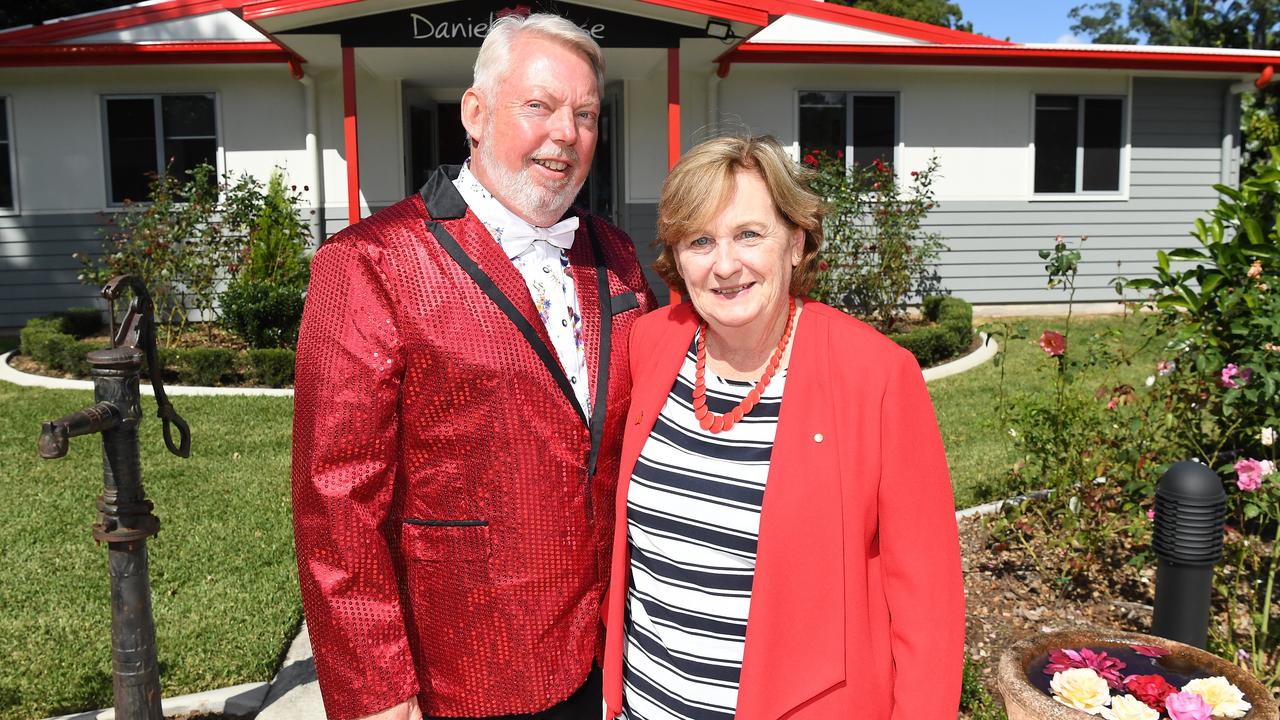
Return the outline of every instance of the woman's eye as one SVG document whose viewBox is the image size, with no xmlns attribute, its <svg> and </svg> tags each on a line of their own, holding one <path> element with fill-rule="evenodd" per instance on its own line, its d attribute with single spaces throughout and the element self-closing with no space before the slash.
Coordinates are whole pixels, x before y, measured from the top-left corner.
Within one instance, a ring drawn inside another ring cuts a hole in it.
<svg viewBox="0 0 1280 720">
<path fill-rule="evenodd" d="M 712 242 L 710 238 L 704 236 L 693 239 L 690 243 L 692 247 L 700 248 L 709 246 Z"/>
<path fill-rule="evenodd" d="M 759 233 L 753 230 L 745 230 L 740 233 L 740 237 L 744 239 L 752 239 L 760 237 Z"/>
</svg>

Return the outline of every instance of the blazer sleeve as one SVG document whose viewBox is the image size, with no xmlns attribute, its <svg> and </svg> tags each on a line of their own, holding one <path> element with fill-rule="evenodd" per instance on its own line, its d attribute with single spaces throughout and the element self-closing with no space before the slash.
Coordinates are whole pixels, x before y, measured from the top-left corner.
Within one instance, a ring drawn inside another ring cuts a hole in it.
<svg viewBox="0 0 1280 720">
<path fill-rule="evenodd" d="M 882 569 L 890 616 L 890 641 L 895 670 L 893 720 L 920 720 L 955 717 L 958 708 L 963 664 L 964 622 L 964 599 L 958 536 L 951 485 L 939 428 L 923 378 L 915 359 L 904 351 L 896 357 L 881 404 L 881 475 L 878 494 L 879 536 Z"/>
<path fill-rule="evenodd" d="M 384 527 L 392 501 L 399 455 L 398 402 L 402 364 L 391 291 L 368 252 L 345 241 L 323 245 L 314 258 L 297 350 L 292 477 L 295 542 L 302 598 L 324 703 L 330 720 L 345 720 L 378 712 L 419 693 L 400 600 L 399 585 Z"/>
</svg>

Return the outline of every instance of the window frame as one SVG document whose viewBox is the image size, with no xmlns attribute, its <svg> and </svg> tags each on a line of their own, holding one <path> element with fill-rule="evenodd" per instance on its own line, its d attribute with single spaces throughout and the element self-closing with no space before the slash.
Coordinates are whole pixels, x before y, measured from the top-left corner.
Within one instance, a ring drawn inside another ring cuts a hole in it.
<svg viewBox="0 0 1280 720">
<path fill-rule="evenodd" d="M 0 99 L 4 99 L 7 134 L 3 141 L 7 144 L 7 157 L 0 159 L 0 161 L 9 162 L 13 201 L 12 207 L 0 206 L 0 217 L 16 216 L 21 214 L 21 206 L 19 188 L 18 166 L 16 156 L 16 147 L 14 119 L 14 104 L 12 95 L 0 95 Z"/>
<path fill-rule="evenodd" d="M 1083 93 L 1064 91 L 1031 91 L 1029 104 L 1030 130 L 1028 141 L 1028 172 L 1029 196 L 1032 201 L 1080 201 L 1085 200 L 1108 201 L 1129 201 L 1129 191 L 1131 148 L 1131 103 L 1132 93 Z M 1069 192 L 1037 192 L 1035 186 L 1036 152 L 1037 102 L 1039 96 L 1060 96 L 1073 97 L 1078 100 L 1076 112 L 1076 155 L 1074 189 Z M 1087 100 L 1120 100 L 1120 139 L 1118 185 L 1117 190 L 1083 190 L 1084 171 L 1084 119 Z"/>
<path fill-rule="evenodd" d="M 217 176 L 221 177 L 224 171 L 225 164 L 224 160 L 223 129 L 221 125 L 220 96 L 216 91 L 171 91 L 152 93 L 104 93 L 99 96 L 100 123 L 104 162 L 103 171 L 106 208 L 122 208 L 124 203 L 113 200 L 111 153 L 107 105 L 110 100 L 148 99 L 152 101 L 154 124 L 156 129 L 155 148 L 158 172 L 163 172 L 165 165 L 164 143 L 166 138 L 163 116 L 162 98 L 176 96 L 204 96 L 213 99 L 214 153 L 214 165 Z M 131 201 L 135 203 L 145 203 L 146 199 Z"/>
<path fill-rule="evenodd" d="M 891 166 L 896 174 L 899 166 L 903 148 L 901 129 L 902 106 L 900 90 L 877 90 L 819 89 L 808 87 L 795 90 L 793 108 L 794 108 L 793 121 L 795 130 L 792 148 L 793 160 L 800 162 L 803 149 L 800 144 L 801 124 L 801 97 L 806 93 L 840 93 L 846 95 L 844 160 L 846 171 L 852 167 L 854 146 L 853 145 L 853 116 L 856 97 L 890 97 L 894 99 L 893 137 Z"/>
</svg>

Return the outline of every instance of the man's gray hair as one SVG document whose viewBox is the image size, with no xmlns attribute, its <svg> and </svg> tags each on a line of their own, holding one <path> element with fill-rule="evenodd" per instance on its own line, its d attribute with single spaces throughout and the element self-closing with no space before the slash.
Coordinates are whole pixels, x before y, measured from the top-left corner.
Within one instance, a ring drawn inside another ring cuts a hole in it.
<svg viewBox="0 0 1280 720">
<path fill-rule="evenodd" d="M 557 43 L 582 55 L 589 63 L 597 78 L 597 92 L 603 92 L 604 74 L 604 58 L 601 48 L 587 32 L 566 18 L 548 13 L 536 13 L 526 16 L 511 14 L 495 20 L 489 28 L 474 66 L 473 85 L 486 99 L 493 97 L 501 78 L 509 72 L 509 59 L 511 46 L 519 37 L 527 34 Z"/>
</svg>

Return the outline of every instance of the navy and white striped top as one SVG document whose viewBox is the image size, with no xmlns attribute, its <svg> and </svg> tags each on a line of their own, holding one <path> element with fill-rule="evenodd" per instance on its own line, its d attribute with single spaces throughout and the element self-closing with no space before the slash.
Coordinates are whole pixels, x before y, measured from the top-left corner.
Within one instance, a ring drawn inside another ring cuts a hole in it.
<svg viewBox="0 0 1280 720">
<path fill-rule="evenodd" d="M 714 719 L 730 720 L 734 717 L 756 558 L 760 514 L 786 374 L 784 369 L 774 376 L 759 404 L 733 428 L 715 435 L 700 428 L 692 410 L 696 338 L 636 464 L 627 498 L 628 545 L 631 553 L 624 644 L 624 717 L 628 720 Z M 722 379 L 706 371 L 708 408 L 719 415 L 733 409 L 756 384 Z"/>
</svg>

